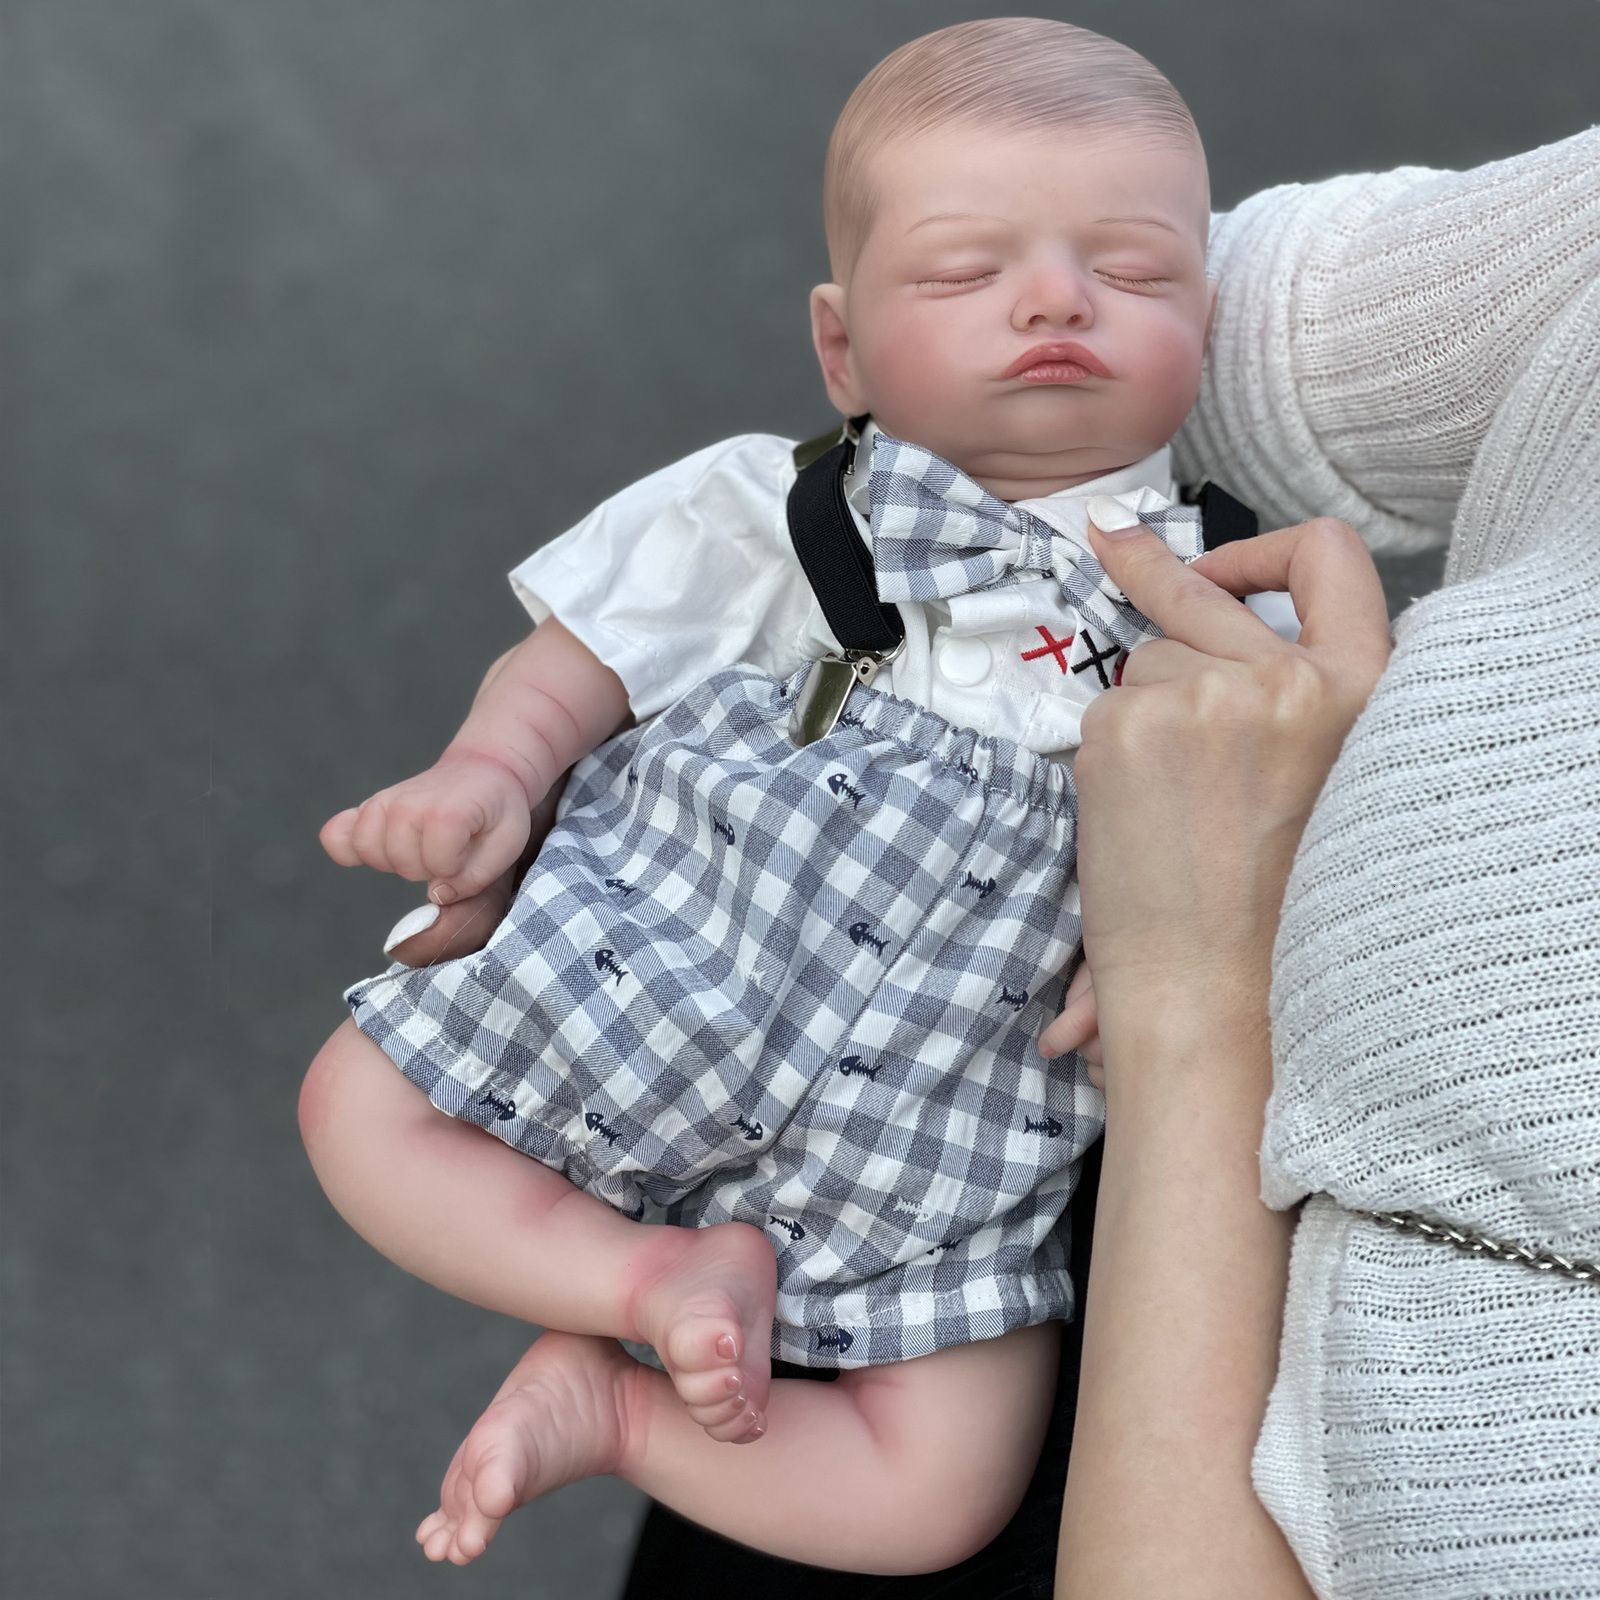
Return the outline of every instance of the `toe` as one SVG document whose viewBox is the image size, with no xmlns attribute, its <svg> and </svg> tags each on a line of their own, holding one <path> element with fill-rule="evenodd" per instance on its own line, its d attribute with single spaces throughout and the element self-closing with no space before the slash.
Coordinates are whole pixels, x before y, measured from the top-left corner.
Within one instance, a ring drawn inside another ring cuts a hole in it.
<svg viewBox="0 0 1600 1600">
<path fill-rule="evenodd" d="M 471 1518 L 458 1531 L 456 1542 L 457 1548 L 466 1560 L 470 1561 L 482 1555 L 488 1547 L 489 1539 L 493 1531 L 493 1525 L 485 1526 L 483 1519 Z"/>
<path fill-rule="evenodd" d="M 470 1493 L 476 1514 L 483 1518 L 499 1521 L 517 1507 L 522 1486 L 511 1460 L 497 1454 L 488 1456 L 479 1466 L 473 1478 Z"/>
<path fill-rule="evenodd" d="M 720 1373 L 738 1356 L 740 1345 L 738 1324 L 730 1317 L 698 1317 L 684 1319 L 671 1329 L 660 1353 L 675 1381 L 692 1374 Z"/>
<path fill-rule="evenodd" d="M 744 1442 L 758 1436 L 757 1429 L 764 1429 L 764 1419 L 748 1407 L 743 1408 L 729 1421 L 706 1429 L 708 1436 L 719 1442 L 737 1443 Z"/>
<path fill-rule="evenodd" d="M 742 1398 L 731 1397 L 722 1402 L 704 1407 L 689 1406 L 687 1410 L 690 1417 L 696 1424 L 708 1430 L 734 1420 L 750 1410 L 748 1402 Z"/>
<path fill-rule="evenodd" d="M 447 1522 L 441 1522 L 432 1529 L 423 1543 L 423 1552 L 430 1561 L 438 1562 L 446 1558 L 453 1545 L 453 1526 Z"/>
<path fill-rule="evenodd" d="M 674 1388 L 685 1404 L 691 1407 L 720 1406 L 730 1398 L 745 1394 L 743 1376 L 738 1368 L 720 1367 L 712 1371 L 675 1373 L 673 1378 Z"/>
</svg>

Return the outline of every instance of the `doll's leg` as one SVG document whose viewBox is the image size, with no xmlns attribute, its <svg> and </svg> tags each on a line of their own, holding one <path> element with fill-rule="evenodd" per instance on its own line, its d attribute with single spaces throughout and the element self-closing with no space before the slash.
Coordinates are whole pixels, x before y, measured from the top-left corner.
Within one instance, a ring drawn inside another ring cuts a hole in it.
<svg viewBox="0 0 1600 1600">
<path fill-rule="evenodd" d="M 440 1509 L 423 1521 L 416 1534 L 429 1558 L 463 1564 L 481 1554 L 508 1512 L 561 1484 L 605 1472 L 620 1476 L 671 1508 L 721 1534 L 781 1557 L 853 1571 L 892 1574 L 943 1570 L 982 1548 L 1001 1530 L 1022 1498 L 1034 1468 L 1050 1413 L 1058 1358 L 1058 1328 L 1048 1324 L 894 1365 L 847 1371 L 834 1383 L 778 1379 L 771 1385 L 767 1434 L 739 1451 L 723 1450 L 691 1421 L 666 1379 L 606 1340 L 546 1334 L 534 1343 L 456 1453 L 442 1484 Z"/>
<path fill-rule="evenodd" d="M 641 1225 L 483 1130 L 441 1113 L 349 1020 L 330 1038 L 307 1073 L 300 1099 L 300 1128 L 314 1171 L 337 1211 L 374 1247 L 411 1273 L 463 1299 L 546 1327 L 644 1341 L 659 1352 L 686 1407 L 727 1441 L 751 1435 L 766 1405 L 776 1278 L 773 1250 L 761 1231 L 738 1222 L 698 1229 Z M 754 1420 L 728 1425 L 729 1401 L 737 1396 Z"/>
</svg>

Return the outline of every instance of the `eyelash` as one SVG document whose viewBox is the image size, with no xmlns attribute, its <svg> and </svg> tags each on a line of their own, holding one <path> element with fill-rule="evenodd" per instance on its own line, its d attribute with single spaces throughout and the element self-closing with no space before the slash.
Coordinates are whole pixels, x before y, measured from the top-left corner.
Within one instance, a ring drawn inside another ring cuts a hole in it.
<svg viewBox="0 0 1600 1600">
<path fill-rule="evenodd" d="M 979 282 L 996 274 L 991 272 L 968 278 L 954 279 L 938 279 L 918 280 L 918 286 L 936 285 L 957 286 Z M 1105 272 L 1104 276 L 1112 281 L 1128 285 L 1142 287 L 1161 283 L 1168 280 L 1159 277 L 1143 278 L 1129 278 Z"/>
</svg>

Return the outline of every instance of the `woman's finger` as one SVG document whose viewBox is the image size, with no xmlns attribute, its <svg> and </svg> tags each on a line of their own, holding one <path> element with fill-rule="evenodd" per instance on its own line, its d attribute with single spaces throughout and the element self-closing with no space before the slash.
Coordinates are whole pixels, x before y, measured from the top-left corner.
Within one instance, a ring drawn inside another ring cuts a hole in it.
<svg viewBox="0 0 1600 1600">
<path fill-rule="evenodd" d="M 1131 651 L 1123 664 L 1117 681 L 1122 686 L 1132 688 L 1190 677 L 1197 671 L 1216 665 L 1215 660 L 1192 647 L 1170 639 L 1156 639 L 1140 643 Z"/>
<path fill-rule="evenodd" d="M 1309 647 L 1330 646 L 1349 650 L 1383 668 L 1392 646 L 1381 580 L 1366 545 L 1348 524 L 1333 518 L 1317 518 L 1305 523 L 1225 544 L 1199 558 L 1189 569 L 1236 596 L 1267 591 L 1288 591 L 1301 621 L 1300 644 Z"/>
<path fill-rule="evenodd" d="M 1293 648 L 1232 595 L 1183 563 L 1159 538 L 1120 503 L 1108 497 L 1096 497 L 1090 501 L 1088 529 L 1091 545 L 1102 566 L 1131 602 L 1170 637 L 1215 657 L 1248 661 Z M 1094 520 L 1097 515 L 1111 521 L 1114 507 L 1123 528 L 1110 530 Z"/>
<path fill-rule="evenodd" d="M 432 905 L 418 908 L 397 924 L 384 948 L 396 960 L 408 966 L 425 966 L 480 950 L 504 916 L 515 890 L 516 872 L 510 868 L 481 892 L 442 908 Z M 424 913 L 435 913 L 430 921 Z"/>
</svg>

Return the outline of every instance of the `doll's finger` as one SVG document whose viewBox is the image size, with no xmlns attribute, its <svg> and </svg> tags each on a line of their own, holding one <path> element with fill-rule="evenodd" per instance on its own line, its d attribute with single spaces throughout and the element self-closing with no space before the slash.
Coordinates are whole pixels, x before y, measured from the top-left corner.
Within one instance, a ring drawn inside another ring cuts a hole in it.
<svg viewBox="0 0 1600 1600">
<path fill-rule="evenodd" d="M 421 881 L 429 876 L 422 862 L 422 825 L 414 816 L 391 812 L 385 839 L 385 847 L 389 855 L 390 870 L 409 881 Z"/>
<path fill-rule="evenodd" d="M 363 864 L 355 849 L 352 836 L 359 808 L 351 807 L 336 814 L 325 822 L 319 832 L 319 841 L 324 850 L 335 863 L 347 867 L 357 866 Z"/>
<path fill-rule="evenodd" d="M 1073 973 L 1066 990 L 1063 1001 L 1063 1009 L 1077 1001 L 1085 995 L 1092 995 L 1093 989 L 1092 972 L 1086 960 L 1080 960 Z"/>
<path fill-rule="evenodd" d="M 1098 1031 L 1096 1018 L 1094 1031 L 1076 1047 L 1078 1055 L 1092 1068 L 1103 1068 L 1104 1062 L 1103 1049 Z"/>
<path fill-rule="evenodd" d="M 381 798 L 375 796 L 363 804 L 359 811 L 352 835 L 354 847 L 361 861 L 377 870 L 392 871 L 387 845 L 388 819 L 387 803 Z"/>
<path fill-rule="evenodd" d="M 1053 1059 L 1062 1054 L 1076 1049 L 1095 1033 L 1097 1025 L 1097 1010 L 1091 997 L 1078 999 L 1066 1006 L 1060 1014 L 1046 1029 L 1037 1042 L 1039 1053 L 1047 1059 Z"/>
<path fill-rule="evenodd" d="M 495 821 L 484 831 L 474 836 L 459 869 L 430 887 L 430 897 L 442 904 L 476 894 L 497 878 L 517 857 L 528 837 L 529 817 L 527 811 L 520 809 Z M 435 889 L 447 890 L 445 900 L 438 900 Z"/>
<path fill-rule="evenodd" d="M 481 803 L 473 803 L 457 812 L 431 817 L 421 830 L 420 839 L 421 860 L 425 870 L 422 875 L 434 880 L 453 880 L 464 868 L 475 836 L 488 826 L 489 820 Z"/>
</svg>

